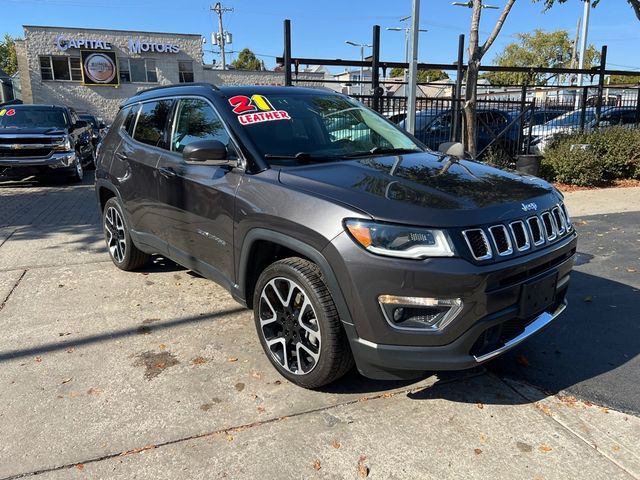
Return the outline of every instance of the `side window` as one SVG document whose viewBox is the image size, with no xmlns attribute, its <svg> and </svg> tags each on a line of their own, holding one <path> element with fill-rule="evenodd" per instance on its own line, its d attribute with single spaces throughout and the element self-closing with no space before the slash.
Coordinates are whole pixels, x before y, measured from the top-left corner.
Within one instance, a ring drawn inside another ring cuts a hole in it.
<svg viewBox="0 0 640 480">
<path fill-rule="evenodd" d="M 124 121 L 122 125 L 122 129 L 130 136 L 132 136 L 136 118 L 140 107 L 139 103 L 137 105 L 126 107 L 123 111 L 125 114 Z"/>
<path fill-rule="evenodd" d="M 205 140 L 217 140 L 228 146 L 230 142 L 230 138 L 224 127 L 222 122 L 214 110 L 206 101 L 198 99 L 181 99 L 179 103 L 176 114 L 175 125 L 171 141 L 171 150 L 175 152 L 182 152 L 185 146 L 193 142 Z"/>
<path fill-rule="evenodd" d="M 135 128 L 133 138 L 138 141 L 145 144 L 158 147 L 164 147 L 164 139 L 167 120 L 172 107 L 172 101 L 168 100 L 160 100 L 142 104 L 142 105 Z"/>
<path fill-rule="evenodd" d="M 635 111 L 626 111 L 622 113 L 622 123 L 623 125 L 632 124 L 638 123 L 640 120 L 640 114 L 639 114 Z"/>
</svg>

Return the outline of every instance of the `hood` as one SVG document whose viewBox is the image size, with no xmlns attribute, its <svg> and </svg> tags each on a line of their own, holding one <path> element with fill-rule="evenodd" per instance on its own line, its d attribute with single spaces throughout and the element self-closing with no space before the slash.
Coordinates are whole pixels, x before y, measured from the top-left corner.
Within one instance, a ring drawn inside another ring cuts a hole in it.
<svg viewBox="0 0 640 480">
<path fill-rule="evenodd" d="M 14 127 L 0 127 L 0 136 L 5 135 L 17 135 L 15 134 L 24 135 L 63 135 L 67 133 L 66 130 L 60 128 L 54 127 L 35 128 L 35 127 L 26 128 Z"/>
<path fill-rule="evenodd" d="M 525 217 L 531 215 L 528 211 L 534 208 L 540 209 L 548 208 L 560 200 L 559 194 L 546 182 L 535 177 L 504 171 L 476 162 L 456 159 L 425 152 L 399 156 L 372 157 L 283 169 L 280 173 L 280 180 L 283 184 L 326 197 L 366 213 L 376 220 L 428 226 L 467 226 Z"/>
</svg>

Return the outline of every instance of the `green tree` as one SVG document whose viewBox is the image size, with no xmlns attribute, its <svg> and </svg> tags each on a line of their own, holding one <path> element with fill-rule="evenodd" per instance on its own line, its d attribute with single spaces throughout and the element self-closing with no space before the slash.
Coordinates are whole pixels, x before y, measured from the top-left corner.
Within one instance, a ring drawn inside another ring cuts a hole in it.
<svg viewBox="0 0 640 480">
<path fill-rule="evenodd" d="M 613 75 L 610 76 L 609 85 L 627 85 L 640 84 L 640 75 Z"/>
<path fill-rule="evenodd" d="M 449 79 L 449 75 L 445 72 L 441 70 L 418 70 L 417 81 L 420 83 L 425 83 L 432 82 L 444 79 Z M 400 68 L 393 68 L 391 71 L 391 77 L 395 78 L 404 76 L 404 69 Z"/>
<path fill-rule="evenodd" d="M 231 63 L 236 69 L 241 70 L 262 70 L 262 63 L 256 56 L 249 48 L 245 48 L 238 54 L 238 58 Z"/>
<path fill-rule="evenodd" d="M 5 34 L 3 39 L 0 42 L 0 68 L 9 75 L 12 75 L 17 72 L 18 67 L 17 62 L 17 56 L 16 52 L 15 41 L 9 34 Z"/>
<path fill-rule="evenodd" d="M 505 46 L 502 52 L 498 53 L 494 59 L 494 65 L 506 67 L 525 67 L 568 68 L 572 66 L 572 57 L 573 45 L 568 32 L 564 30 L 547 32 L 537 28 L 533 33 L 516 33 L 518 40 Z M 522 84 L 525 80 L 529 83 L 546 84 L 550 76 L 549 74 L 508 72 L 490 72 L 482 75 L 482 78 L 486 78 L 494 85 L 513 85 Z M 599 63 L 599 53 L 591 44 L 586 51 L 585 68 L 589 68 L 595 64 Z"/>
</svg>

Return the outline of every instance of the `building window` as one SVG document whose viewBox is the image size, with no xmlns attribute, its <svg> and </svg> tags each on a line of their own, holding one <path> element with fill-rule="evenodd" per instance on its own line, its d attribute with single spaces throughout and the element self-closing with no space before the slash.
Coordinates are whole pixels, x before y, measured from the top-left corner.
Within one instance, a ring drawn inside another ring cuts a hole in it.
<svg viewBox="0 0 640 480">
<path fill-rule="evenodd" d="M 120 81 L 123 83 L 137 82 L 135 83 L 157 83 L 158 79 L 156 65 L 156 61 L 153 59 L 141 59 L 121 58 L 119 61 Z"/>
<path fill-rule="evenodd" d="M 194 82 L 194 78 L 193 63 L 190 61 L 178 61 L 179 73 L 179 83 L 190 83 Z"/>
<path fill-rule="evenodd" d="M 39 58 L 40 62 L 41 76 L 42 80 L 82 81 L 82 75 L 80 57 L 56 56 L 42 56 Z"/>
</svg>

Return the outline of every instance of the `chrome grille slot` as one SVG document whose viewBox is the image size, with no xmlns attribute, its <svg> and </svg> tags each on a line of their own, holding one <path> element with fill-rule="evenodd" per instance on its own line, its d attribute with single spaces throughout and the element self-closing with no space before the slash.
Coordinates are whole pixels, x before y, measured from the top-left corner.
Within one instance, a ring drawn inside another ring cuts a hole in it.
<svg viewBox="0 0 640 480">
<path fill-rule="evenodd" d="M 542 231 L 542 225 L 538 217 L 534 216 L 527 219 L 527 223 L 529 227 L 533 243 L 536 247 L 544 243 L 544 237 Z"/>
<path fill-rule="evenodd" d="M 554 222 L 550 212 L 544 212 L 541 216 L 545 231 L 546 235 L 548 241 L 554 241 L 557 235 Z"/>
<path fill-rule="evenodd" d="M 489 228 L 490 233 L 499 256 L 503 256 L 510 255 L 513 251 L 512 243 L 507 231 L 506 227 L 502 225 L 496 225 Z"/>
<path fill-rule="evenodd" d="M 514 239 L 516 247 L 518 251 L 527 251 L 530 247 L 529 237 L 526 230 L 525 225 L 523 221 L 515 221 L 510 224 L 510 229 Z"/>
<path fill-rule="evenodd" d="M 552 215 L 555 222 L 556 227 L 558 235 L 560 235 L 564 234 L 565 230 L 566 230 L 565 223 L 562 213 L 559 207 L 555 206 L 552 210 Z"/>
<path fill-rule="evenodd" d="M 572 227 L 571 220 L 569 215 L 564 204 L 560 204 L 561 211 L 563 215 L 565 221 L 567 232 L 571 231 Z"/>
<path fill-rule="evenodd" d="M 486 235 L 482 229 L 470 229 L 462 232 L 466 242 L 470 249 L 473 256 L 476 260 L 484 260 L 492 258 L 492 251 Z"/>
</svg>

